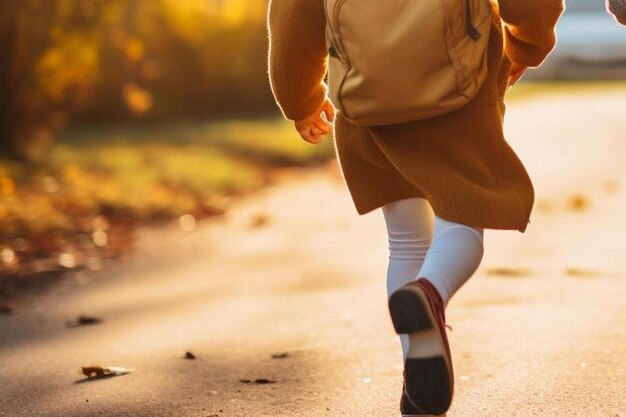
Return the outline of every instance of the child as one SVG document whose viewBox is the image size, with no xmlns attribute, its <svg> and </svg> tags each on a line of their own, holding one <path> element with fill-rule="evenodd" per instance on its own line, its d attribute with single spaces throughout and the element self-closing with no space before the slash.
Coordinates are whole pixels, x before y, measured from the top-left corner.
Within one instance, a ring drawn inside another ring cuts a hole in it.
<svg viewBox="0 0 626 417">
<path fill-rule="evenodd" d="M 626 25 L 626 0 L 607 0 L 607 8 L 614 16 L 619 23 Z"/>
<path fill-rule="evenodd" d="M 445 327 L 445 309 L 451 298 L 476 270 L 483 257 L 483 229 L 526 230 L 534 199 L 533 185 L 523 165 L 503 136 L 504 97 L 506 89 L 521 77 L 527 68 L 539 66 L 555 45 L 555 25 L 563 9 L 562 0 L 492 0 L 493 18 L 488 50 L 488 76 L 477 96 L 462 108 L 434 118 L 393 125 L 365 127 L 350 123 L 341 113 L 336 113 L 328 98 L 324 80 L 327 69 L 328 53 L 325 37 L 326 20 L 323 0 L 271 0 L 269 14 L 270 49 L 269 72 L 273 93 L 285 117 L 295 122 L 295 127 L 306 142 L 317 144 L 334 128 L 336 149 L 342 173 L 358 213 L 363 214 L 381 207 L 388 229 L 390 252 L 387 279 L 390 312 L 395 329 L 401 336 L 405 364 L 401 411 L 404 416 L 444 414 L 452 402 L 454 380 L 452 364 Z"/>
</svg>

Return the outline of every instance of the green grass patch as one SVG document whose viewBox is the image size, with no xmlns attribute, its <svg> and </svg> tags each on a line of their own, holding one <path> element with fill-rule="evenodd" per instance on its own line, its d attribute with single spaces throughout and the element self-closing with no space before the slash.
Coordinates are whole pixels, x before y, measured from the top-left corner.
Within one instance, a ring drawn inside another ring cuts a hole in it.
<svg viewBox="0 0 626 417">
<path fill-rule="evenodd" d="M 123 225 L 126 230 L 135 225 L 178 218 L 186 213 L 198 218 L 223 211 L 225 197 L 257 189 L 267 183 L 271 168 L 278 166 L 310 166 L 326 161 L 335 156 L 330 136 L 321 147 L 310 145 L 301 140 L 289 122 L 273 118 L 269 119 L 192 123 L 180 123 L 155 126 L 120 126 L 72 129 L 62 133 L 39 164 L 26 164 L 0 159 L 0 271 L 15 267 L 15 263 L 52 253 L 80 252 L 85 248 L 95 248 L 94 233 L 101 232 L 102 225 Z"/>
<path fill-rule="evenodd" d="M 0 233 L 4 241 L 19 237 L 29 239 L 48 233 L 70 233 L 86 218 L 99 216 L 124 217 L 128 220 L 145 221 L 168 218 L 188 213 L 200 215 L 212 207 L 219 196 L 240 192 L 260 186 L 264 179 L 256 169 L 217 150 L 206 147 L 170 146 L 159 144 L 114 144 L 110 145 L 98 144 L 76 147 L 61 144 L 53 148 L 45 165 L 34 167 L 0 161 L 0 180 L 2 184 L 0 206 Z"/>
<path fill-rule="evenodd" d="M 145 142 L 152 144 L 183 145 L 193 147 L 209 147 L 219 149 L 230 155 L 247 161 L 269 166 L 310 166 L 325 162 L 335 155 L 331 136 L 327 137 L 321 145 L 312 145 L 303 141 L 290 122 L 277 117 L 260 119 L 237 119 L 214 122 L 201 122 L 193 121 L 155 125 L 117 126 L 94 128 L 79 128 L 64 132 L 61 136 L 61 142 L 76 146 L 92 143 L 126 143 L 139 144 Z"/>
<path fill-rule="evenodd" d="M 39 165 L 24 165 L 0 159 L 0 197 L 0 238 L 28 237 L 34 234 L 74 228 L 72 218 L 103 213 L 126 216 L 140 220 L 174 216 L 205 210 L 222 196 L 257 188 L 263 184 L 267 168 L 289 165 L 298 166 L 310 166 L 329 160 L 334 154 L 330 136 L 322 146 L 313 146 L 301 140 L 290 123 L 278 118 L 251 120 L 233 120 L 217 122 L 176 123 L 154 126 L 139 125 L 73 129 L 62 133 Z"/>
</svg>

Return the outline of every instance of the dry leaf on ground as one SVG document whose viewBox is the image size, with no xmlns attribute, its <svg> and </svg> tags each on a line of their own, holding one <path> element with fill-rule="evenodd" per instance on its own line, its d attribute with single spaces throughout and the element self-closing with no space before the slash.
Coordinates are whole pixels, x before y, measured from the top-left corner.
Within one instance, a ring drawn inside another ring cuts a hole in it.
<svg viewBox="0 0 626 417">
<path fill-rule="evenodd" d="M 260 378 L 260 379 L 251 380 L 247 379 L 241 379 L 240 381 L 241 383 L 250 384 L 271 384 L 276 383 L 276 381 L 264 378 Z"/>
<path fill-rule="evenodd" d="M 102 320 L 101 319 L 96 317 L 80 315 L 76 320 L 72 321 L 69 321 L 71 320 L 66 321 L 66 327 L 75 327 L 93 325 L 101 324 Z"/>
<path fill-rule="evenodd" d="M 287 352 L 283 352 L 281 353 L 276 353 L 271 355 L 271 358 L 274 359 L 283 359 L 291 357 L 291 354 Z"/>
<path fill-rule="evenodd" d="M 567 206 L 570 210 L 575 211 L 581 212 L 582 211 L 586 211 L 590 206 L 590 202 L 589 198 L 584 195 L 572 195 L 567 202 Z"/>
<path fill-rule="evenodd" d="M 270 216 L 264 213 L 257 213 L 251 217 L 249 224 L 249 228 L 254 229 L 260 228 L 269 224 L 270 222 Z"/>
<path fill-rule="evenodd" d="M 599 271 L 581 269 L 579 268 L 573 268 L 571 267 L 566 269 L 565 274 L 572 277 L 591 278 L 596 277 L 600 275 Z"/>
<path fill-rule="evenodd" d="M 98 379 L 126 375 L 134 370 L 117 366 L 102 367 L 98 366 L 89 366 L 87 367 L 82 367 L 82 374 L 86 376 L 86 378 L 78 382 L 81 382 Z"/>
<path fill-rule="evenodd" d="M 497 268 L 490 268 L 485 271 L 489 275 L 508 277 L 521 277 L 529 275 L 530 273 L 528 270 L 519 268 L 512 268 L 501 267 Z"/>
</svg>

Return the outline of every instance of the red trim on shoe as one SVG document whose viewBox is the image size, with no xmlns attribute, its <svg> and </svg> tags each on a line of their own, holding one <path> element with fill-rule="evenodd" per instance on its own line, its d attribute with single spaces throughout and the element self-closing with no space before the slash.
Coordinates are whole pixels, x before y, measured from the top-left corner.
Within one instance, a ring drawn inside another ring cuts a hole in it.
<svg viewBox="0 0 626 417">
<path fill-rule="evenodd" d="M 429 358 L 408 358 L 405 364 L 403 395 L 400 404 L 403 415 L 412 416 L 417 410 L 419 416 L 429 416 L 433 414 L 420 413 L 421 409 L 414 401 L 407 391 L 407 364 L 409 359 L 413 361 L 420 360 L 443 360 L 447 368 L 450 403 L 454 394 L 454 380 L 452 359 L 446 329 L 450 327 L 445 322 L 445 305 L 440 294 L 433 284 L 425 278 L 420 278 L 397 291 L 399 297 L 394 293 L 390 298 L 391 313 L 395 328 L 398 333 L 408 333 L 417 332 L 437 326 L 442 342 L 441 353 Z M 422 320 L 418 325 L 412 326 L 405 320 L 409 319 Z M 410 307 L 411 302 L 418 302 L 422 305 L 414 311 Z M 416 293 L 417 300 L 402 294 L 406 292 Z M 410 317 L 412 313 L 417 314 L 415 318 Z M 428 322 L 425 322 L 426 314 Z M 391 303 L 394 299 L 396 304 Z M 412 378 L 417 376 L 413 374 Z"/>
<path fill-rule="evenodd" d="M 440 294 L 434 285 L 427 278 L 419 278 L 418 280 L 407 285 L 414 285 L 419 287 L 425 294 L 432 312 L 438 323 L 442 339 L 444 343 L 446 350 L 450 373 L 451 390 L 453 390 L 454 379 L 451 353 L 448 339 L 446 331 L 446 328 L 452 328 L 446 324 L 444 304 Z"/>
</svg>

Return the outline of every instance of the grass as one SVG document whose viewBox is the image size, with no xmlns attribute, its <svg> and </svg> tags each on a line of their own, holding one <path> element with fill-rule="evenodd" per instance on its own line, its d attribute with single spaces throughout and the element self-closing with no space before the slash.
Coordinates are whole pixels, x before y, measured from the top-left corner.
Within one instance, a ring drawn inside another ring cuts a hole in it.
<svg viewBox="0 0 626 417">
<path fill-rule="evenodd" d="M 327 139 L 321 146 L 313 146 L 302 141 L 291 123 L 280 118 L 266 118 L 262 119 L 235 119 L 217 122 L 201 122 L 193 121 L 163 124 L 164 125 L 108 127 L 94 129 L 90 127 L 74 129 L 63 134 L 60 139 L 62 143 L 78 146 L 93 143 L 130 143 L 134 145 L 145 143 L 175 146 L 208 147 L 215 148 L 244 160 L 274 166 L 307 166 L 319 164 L 333 156 L 332 140 Z"/>
<path fill-rule="evenodd" d="M 45 163 L 37 167 L 21 165 L 0 160 L 0 178 L 6 186 L 0 206 L 0 227 L 5 235 L 9 229 L 12 235 L 29 232 L 30 216 L 24 213 L 23 207 L 39 208 L 45 211 L 36 216 L 42 224 L 36 228 L 39 232 L 46 229 L 46 218 L 50 218 L 50 229 L 57 228 L 68 222 L 58 221 L 63 215 L 55 212 L 59 208 L 71 208 L 73 212 L 118 212 L 144 219 L 192 212 L 222 196 L 257 188 L 264 183 L 264 169 L 277 166 L 310 166 L 326 161 L 334 155 L 331 140 L 320 146 L 309 145 L 300 140 L 290 124 L 279 119 L 260 120 L 239 120 L 211 123 L 192 123 L 145 127 L 134 126 L 91 129 L 76 129 L 63 133 L 47 155 Z"/>
<path fill-rule="evenodd" d="M 320 146 L 312 146 L 303 142 L 289 123 L 277 118 L 252 120 L 235 120 L 207 123 L 190 122 L 153 126 L 118 126 L 94 128 L 77 128 L 61 133 L 55 145 L 50 148 L 41 164 L 27 165 L 0 159 L 0 271 L 17 268 L 21 262 L 52 254 L 81 253 L 85 248 L 97 250 L 97 239 L 103 233 L 111 233 L 116 225 L 124 225 L 123 229 L 132 229 L 132 225 L 175 219 L 185 215 L 201 218 L 224 211 L 224 197 L 243 193 L 259 188 L 268 182 L 272 168 L 279 166 L 311 166 L 327 161 L 335 155 L 330 137 Z M 111 246 L 109 238 L 105 246 Z"/>
</svg>

